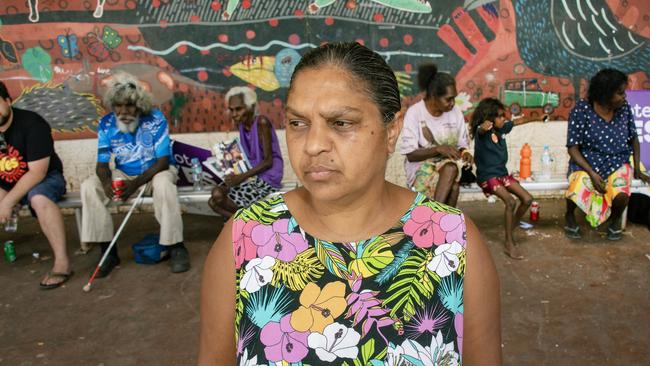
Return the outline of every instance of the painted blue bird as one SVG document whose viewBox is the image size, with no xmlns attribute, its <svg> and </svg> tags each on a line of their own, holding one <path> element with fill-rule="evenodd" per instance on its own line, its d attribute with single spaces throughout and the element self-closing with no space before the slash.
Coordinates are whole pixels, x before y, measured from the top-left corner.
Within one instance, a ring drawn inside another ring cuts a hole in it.
<svg viewBox="0 0 650 366">
<path fill-rule="evenodd" d="M 513 0 L 516 18 L 517 45 L 522 59 L 530 69 L 542 74 L 572 79 L 576 100 L 580 91 L 580 80 L 589 78 L 602 68 L 614 68 L 628 74 L 642 71 L 647 73 L 650 68 L 650 46 L 648 40 L 632 32 L 616 21 L 616 17 L 604 0 Z"/>
</svg>

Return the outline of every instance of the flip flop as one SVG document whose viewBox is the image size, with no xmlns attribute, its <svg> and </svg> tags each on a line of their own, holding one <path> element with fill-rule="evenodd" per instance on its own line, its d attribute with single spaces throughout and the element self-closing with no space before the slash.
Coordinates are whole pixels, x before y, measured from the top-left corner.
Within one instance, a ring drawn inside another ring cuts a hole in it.
<svg viewBox="0 0 650 366">
<path fill-rule="evenodd" d="M 520 221 L 519 226 L 521 229 L 528 230 L 533 228 L 535 226 L 529 223 L 524 221 Z"/>
<path fill-rule="evenodd" d="M 621 239 L 622 237 L 622 230 L 619 229 L 617 230 L 610 227 L 608 227 L 607 238 L 608 240 L 613 241 L 617 241 Z"/>
<path fill-rule="evenodd" d="M 574 227 L 564 226 L 564 228 L 565 236 L 571 239 L 579 239 L 581 238 L 580 227 L 578 226 Z"/>
<path fill-rule="evenodd" d="M 62 278 L 62 281 L 55 283 L 47 284 L 43 282 L 40 283 L 40 287 L 43 291 L 44 290 L 54 289 L 59 287 L 65 283 L 73 276 L 74 272 L 75 271 L 70 271 L 70 273 L 63 273 L 48 271 L 47 275 L 45 280 L 55 278 Z"/>
</svg>

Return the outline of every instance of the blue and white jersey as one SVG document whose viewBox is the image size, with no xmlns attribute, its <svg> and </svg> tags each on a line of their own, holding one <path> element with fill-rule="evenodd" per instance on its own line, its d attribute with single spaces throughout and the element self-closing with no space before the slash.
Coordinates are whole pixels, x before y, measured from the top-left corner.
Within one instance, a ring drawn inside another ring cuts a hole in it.
<svg viewBox="0 0 650 366">
<path fill-rule="evenodd" d="M 171 147 L 167 121 L 162 112 L 157 109 L 153 109 L 150 114 L 139 116 L 139 126 L 134 134 L 124 133 L 119 130 L 115 113 L 109 113 L 101 119 L 98 128 L 98 156 L 97 161 L 101 163 L 108 163 L 114 154 L 116 167 L 127 175 L 134 176 L 140 175 L 152 166 L 160 157 L 168 156 L 170 165 L 175 164 L 171 151 Z"/>
</svg>

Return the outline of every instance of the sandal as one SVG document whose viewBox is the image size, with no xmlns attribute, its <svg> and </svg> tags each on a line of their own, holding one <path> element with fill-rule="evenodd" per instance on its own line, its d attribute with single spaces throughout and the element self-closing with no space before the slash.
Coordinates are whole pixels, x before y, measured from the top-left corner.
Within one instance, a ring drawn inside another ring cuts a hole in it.
<svg viewBox="0 0 650 366">
<path fill-rule="evenodd" d="M 622 237 L 622 230 L 620 229 L 612 229 L 612 227 L 610 226 L 607 231 L 607 239 L 611 241 L 617 241 L 621 239 Z"/>
<path fill-rule="evenodd" d="M 69 273 L 62 273 L 49 271 L 44 281 L 46 281 L 49 279 L 59 278 L 63 280 L 55 283 L 48 284 L 44 282 L 40 282 L 40 288 L 43 290 L 55 289 L 67 282 L 74 273 L 74 271 L 70 271 Z"/>
<path fill-rule="evenodd" d="M 578 226 L 573 227 L 565 226 L 564 227 L 565 236 L 569 238 L 570 239 L 580 239 L 581 237 L 580 227 Z"/>
</svg>

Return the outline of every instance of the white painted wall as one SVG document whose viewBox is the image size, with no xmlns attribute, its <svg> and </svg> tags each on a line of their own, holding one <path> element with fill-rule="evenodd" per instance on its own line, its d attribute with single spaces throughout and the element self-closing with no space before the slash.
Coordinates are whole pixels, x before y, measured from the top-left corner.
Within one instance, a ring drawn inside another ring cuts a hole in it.
<svg viewBox="0 0 650 366">
<path fill-rule="evenodd" d="M 515 128 L 511 134 L 507 136 L 510 157 L 508 167 L 511 172 L 519 170 L 519 151 L 524 142 L 528 142 L 533 150 L 532 167 L 533 173 L 540 170 L 541 162 L 541 154 L 545 143 L 550 146 L 556 160 L 554 166 L 554 174 L 559 177 L 565 174 L 568 161 L 565 145 L 566 141 L 566 121 L 557 121 L 546 123 L 533 123 Z M 80 185 L 85 178 L 94 173 L 96 158 L 96 139 L 87 139 L 83 140 L 77 140 L 55 141 L 55 147 L 64 165 L 64 172 L 68 185 L 68 191 L 79 191 Z M 217 142 L 234 138 L 239 134 L 235 131 L 226 133 L 222 132 L 172 135 L 173 139 L 198 146 L 209 148 Z M 405 185 L 405 176 L 403 166 L 403 156 L 396 154 L 389 159 L 387 170 L 387 180 L 400 185 Z M 287 158 L 284 129 L 277 132 L 285 161 L 285 181 L 297 181 Z M 473 199 L 482 198 L 481 194 L 466 195 L 463 199 Z"/>
</svg>

